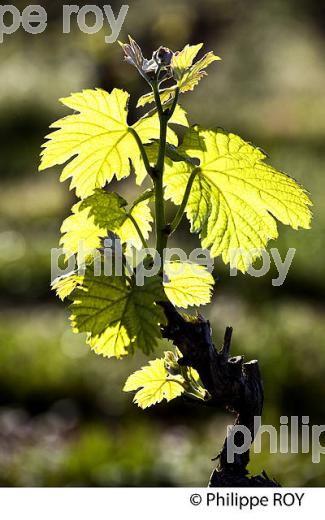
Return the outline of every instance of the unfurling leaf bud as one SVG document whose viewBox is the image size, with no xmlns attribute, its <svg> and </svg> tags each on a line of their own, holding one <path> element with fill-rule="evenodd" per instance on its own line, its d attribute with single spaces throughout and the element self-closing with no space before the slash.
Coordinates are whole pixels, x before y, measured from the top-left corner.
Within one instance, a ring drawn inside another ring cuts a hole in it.
<svg viewBox="0 0 325 520">
<path fill-rule="evenodd" d="M 143 57 L 142 51 L 139 45 L 129 36 L 129 44 L 124 44 L 119 42 L 124 51 L 125 57 L 125 61 L 130 64 L 136 67 L 141 76 L 148 81 L 155 78 L 158 68 L 158 64 L 153 58 L 149 60 Z"/>
<path fill-rule="evenodd" d="M 144 60 L 143 55 L 141 49 L 137 43 L 129 36 L 129 44 L 126 44 L 119 42 L 124 52 L 125 56 L 125 61 L 130 64 L 136 67 L 141 74 L 141 72 Z"/>
<path fill-rule="evenodd" d="M 161 46 L 153 53 L 153 58 L 159 65 L 166 66 L 170 66 L 173 55 L 173 52 L 169 49 L 165 47 Z"/>
<path fill-rule="evenodd" d="M 164 361 L 166 370 L 172 375 L 175 375 L 180 373 L 180 368 L 177 362 L 177 359 L 174 353 L 170 351 L 166 351 L 164 354 Z"/>
<path fill-rule="evenodd" d="M 173 53 L 170 49 L 161 46 L 157 50 L 153 52 L 152 58 L 149 60 L 143 57 L 142 51 L 139 45 L 129 36 L 129 43 L 123 43 L 119 42 L 124 51 L 125 57 L 125 61 L 131 65 L 135 66 L 144 79 L 149 82 L 157 78 L 159 71 L 164 70 L 164 79 L 171 76 L 170 65 L 173 57 Z"/>
</svg>

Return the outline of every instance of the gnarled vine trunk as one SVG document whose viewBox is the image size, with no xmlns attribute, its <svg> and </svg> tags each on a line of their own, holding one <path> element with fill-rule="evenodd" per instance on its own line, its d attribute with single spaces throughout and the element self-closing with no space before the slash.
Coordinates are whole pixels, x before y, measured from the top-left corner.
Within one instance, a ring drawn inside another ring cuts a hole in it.
<svg viewBox="0 0 325 520">
<path fill-rule="evenodd" d="M 204 386 L 212 396 L 209 405 L 222 408 L 236 413 L 235 425 L 245 426 L 250 432 L 253 441 L 255 436 L 254 425 L 254 417 L 260 417 L 263 409 L 263 386 L 258 361 L 254 360 L 244 363 L 243 356 L 229 357 L 232 333 L 232 328 L 227 326 L 222 348 L 218 351 L 213 344 L 210 323 L 201 316 L 193 320 L 187 320 L 185 315 L 181 315 L 170 303 L 162 302 L 168 323 L 163 329 L 163 336 L 173 342 L 181 352 L 183 357 L 180 362 L 197 370 Z M 228 462 L 227 451 L 227 437 L 220 452 L 217 457 L 219 464 L 210 477 L 209 486 L 214 487 L 271 487 L 280 486 L 277 482 L 269 478 L 264 471 L 261 475 L 253 476 L 248 475 L 247 467 L 249 460 L 249 448 L 241 454 L 234 454 L 234 462 Z M 239 430 L 234 435 L 235 444 L 242 446 L 242 434 Z"/>
</svg>

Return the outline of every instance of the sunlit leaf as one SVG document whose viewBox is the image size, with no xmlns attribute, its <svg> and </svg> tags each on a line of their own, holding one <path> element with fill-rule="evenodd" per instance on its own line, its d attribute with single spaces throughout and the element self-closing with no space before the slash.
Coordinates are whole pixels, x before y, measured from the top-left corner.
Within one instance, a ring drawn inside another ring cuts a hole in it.
<svg viewBox="0 0 325 520">
<path fill-rule="evenodd" d="M 214 281 L 213 277 L 208 271 L 205 266 L 196 264 L 189 262 L 175 262 L 170 261 L 165 263 L 164 268 L 164 287 L 166 295 L 173 305 L 183 308 L 187 308 L 194 305 L 198 306 L 210 303 Z"/>
<path fill-rule="evenodd" d="M 68 297 L 73 291 L 77 286 L 81 286 L 83 281 L 83 277 L 74 272 L 73 272 L 63 276 L 57 278 L 52 282 L 51 286 L 53 290 L 55 290 L 57 295 L 62 301 Z"/>
<path fill-rule="evenodd" d="M 181 81 L 185 73 L 189 70 L 192 65 L 195 58 L 203 46 L 203 44 L 202 43 L 195 45 L 191 45 L 187 44 L 181 51 L 175 52 L 173 56 L 171 65 L 174 77 L 177 81 Z"/>
<path fill-rule="evenodd" d="M 146 278 L 143 286 L 136 285 L 123 276 L 95 276 L 92 270 L 88 267 L 81 287 L 76 289 L 72 294 L 71 317 L 72 327 L 75 332 L 86 332 L 90 335 L 88 340 L 91 347 L 96 353 L 108 357 L 123 357 L 135 348 L 141 349 L 145 353 L 151 352 L 157 345 L 157 341 L 161 338 L 160 325 L 165 323 L 165 317 L 161 307 L 155 303 L 163 299 L 162 283 L 159 277 Z"/>
<path fill-rule="evenodd" d="M 111 181 L 114 175 L 119 180 L 130 175 L 130 166 L 129 161 L 138 156 L 139 150 L 133 131 L 137 132 L 143 143 L 148 143 L 152 139 L 159 138 L 159 120 L 157 112 L 150 116 L 145 116 L 131 126 L 127 123 L 129 94 L 123 90 L 115 89 L 110 93 L 100 89 L 95 89 L 72 94 L 69 98 L 60 99 L 64 105 L 78 112 L 61 119 L 50 126 L 56 130 L 47 136 L 47 140 L 43 147 L 41 158 L 40 171 L 56 165 L 61 165 L 72 159 L 64 168 L 61 175 L 61 182 L 71 178 L 70 189 L 75 188 L 77 195 L 83 198 L 91 194 L 96 188 L 100 188 Z M 167 138 L 170 143 L 178 145 L 177 135 L 169 128 Z M 180 116 L 179 110 L 169 122 L 175 124 Z"/>
<path fill-rule="evenodd" d="M 189 70 L 184 72 L 178 81 L 178 85 L 182 93 L 189 91 L 192 91 L 202 78 L 207 75 L 205 69 L 212 63 L 221 59 L 213 54 L 213 52 L 209 52 L 201 59 L 194 64 Z"/>
<path fill-rule="evenodd" d="M 110 193 L 104 190 L 96 190 L 94 194 L 90 196 L 82 202 L 81 208 L 90 208 L 89 217 L 94 219 L 95 224 L 100 228 L 112 231 L 120 238 L 122 243 L 127 243 L 139 249 L 143 246 L 137 230 L 138 225 L 144 238 L 147 239 L 151 230 L 151 224 L 153 220 L 149 206 L 150 196 L 143 196 L 138 199 L 129 210 L 126 208 L 127 202 L 121 197 L 114 193 Z"/>
<path fill-rule="evenodd" d="M 196 173 L 185 212 L 191 224 L 191 232 L 200 233 L 202 246 L 210 249 L 213 256 L 221 255 L 225 263 L 229 262 L 244 272 L 266 247 L 268 240 L 278 237 L 277 226 L 274 217 L 283 223 L 292 226 L 295 230 L 299 227 L 309 228 L 311 219 L 310 207 L 311 202 L 306 193 L 293 179 L 275 169 L 264 162 L 265 156 L 261 151 L 244 141 L 240 137 L 222 130 L 205 130 L 199 127 L 193 127 L 185 136 L 179 151 L 199 160 L 199 166 L 195 167 L 187 162 L 178 162 L 166 167 L 165 178 L 166 189 L 165 196 L 176 204 L 181 204 L 186 185 L 192 173 Z"/>
<path fill-rule="evenodd" d="M 123 390 L 126 391 L 134 391 L 138 390 L 134 398 L 134 402 L 140 407 L 144 409 L 153 405 L 165 399 L 169 401 L 181 395 L 184 391 L 183 382 L 184 384 L 184 378 L 180 375 L 171 376 L 166 369 L 164 359 L 156 359 L 149 362 L 149 365 L 145 366 L 140 370 L 132 374 L 127 380 Z"/>
<path fill-rule="evenodd" d="M 72 213 L 63 223 L 61 229 L 62 235 L 61 244 L 66 252 L 66 256 L 83 253 L 86 259 L 88 255 L 93 255 L 94 251 L 101 246 L 101 238 L 105 238 L 110 230 L 119 236 L 121 243 L 127 243 L 138 249 L 142 248 L 142 243 L 137 230 L 136 225 L 140 227 L 144 238 L 147 239 L 151 229 L 152 218 L 149 206 L 149 199 L 140 201 L 129 210 L 126 208 L 127 202 L 117 194 L 108 192 L 104 190 L 97 189 L 94 193 L 82 201 L 73 206 Z"/>
</svg>

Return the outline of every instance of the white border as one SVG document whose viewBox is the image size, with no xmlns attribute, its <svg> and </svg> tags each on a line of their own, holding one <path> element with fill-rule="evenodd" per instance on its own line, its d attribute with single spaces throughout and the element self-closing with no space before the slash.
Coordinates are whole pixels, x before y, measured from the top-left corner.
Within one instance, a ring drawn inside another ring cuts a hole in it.
<svg viewBox="0 0 325 520">
<path fill-rule="evenodd" d="M 126 519 L 139 520 L 175 520 L 179 518 L 186 520 L 210 518 L 235 519 L 261 519 L 261 515 L 265 518 L 302 518 L 306 519 L 307 513 L 317 512 L 322 517 L 324 513 L 325 497 L 325 488 L 269 488 L 265 489 L 257 488 L 178 488 L 1 488 L 0 493 L 0 518 L 8 520 L 91 520 Z M 268 506 L 255 506 L 251 511 L 248 506 L 241 510 L 235 506 L 217 506 L 213 501 L 208 508 L 206 501 L 209 493 L 217 493 L 223 497 L 232 496 L 259 497 L 267 497 Z M 291 506 L 273 506 L 274 493 L 280 493 L 283 498 L 286 494 L 290 499 L 290 494 L 304 494 L 300 507 L 297 502 Z M 196 506 L 192 505 L 189 498 L 194 494 L 201 495 L 202 503 Z"/>
</svg>

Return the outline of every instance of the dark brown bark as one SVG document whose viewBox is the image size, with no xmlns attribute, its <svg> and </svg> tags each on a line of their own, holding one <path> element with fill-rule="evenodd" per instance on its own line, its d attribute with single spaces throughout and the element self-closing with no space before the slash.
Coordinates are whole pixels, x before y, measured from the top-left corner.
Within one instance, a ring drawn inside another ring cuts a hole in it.
<svg viewBox="0 0 325 520">
<path fill-rule="evenodd" d="M 182 353 L 181 363 L 197 370 L 204 386 L 212 396 L 209 405 L 221 408 L 236 413 L 235 425 L 244 425 L 250 430 L 252 441 L 255 437 L 254 426 L 254 416 L 261 417 L 263 406 L 263 386 L 259 366 L 256 360 L 244 363 L 243 356 L 230 357 L 230 351 L 232 332 L 231 326 L 226 328 L 223 345 L 219 351 L 213 345 L 210 323 L 201 316 L 195 318 L 180 314 L 170 303 L 162 303 L 168 322 L 163 331 L 163 336 L 172 341 Z M 210 476 L 209 487 L 230 487 L 234 486 L 243 487 L 271 487 L 280 486 L 277 482 L 269 478 L 264 471 L 261 475 L 253 476 L 248 475 L 247 467 L 249 460 L 249 449 L 241 454 L 235 454 L 233 462 L 227 462 L 227 437 L 217 458 L 219 462 L 217 467 Z M 241 432 L 237 431 L 234 436 L 235 442 L 238 446 L 242 445 Z"/>
</svg>

